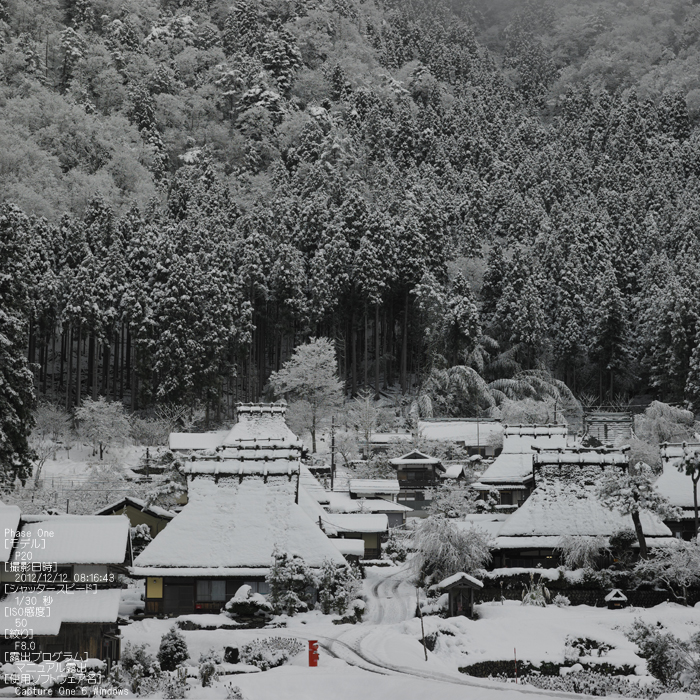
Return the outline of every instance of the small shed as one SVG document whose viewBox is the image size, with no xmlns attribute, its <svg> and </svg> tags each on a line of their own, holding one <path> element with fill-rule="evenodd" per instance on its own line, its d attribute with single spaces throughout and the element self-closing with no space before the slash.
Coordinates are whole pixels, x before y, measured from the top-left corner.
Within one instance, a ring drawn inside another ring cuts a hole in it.
<svg viewBox="0 0 700 700">
<path fill-rule="evenodd" d="M 130 496 L 126 496 L 96 512 L 95 515 L 118 515 L 123 514 L 127 516 L 132 527 L 145 523 L 149 529 L 152 538 L 162 531 L 177 514 L 155 505 L 148 505 L 146 501 Z"/>
<path fill-rule="evenodd" d="M 609 609 L 618 609 L 625 608 L 628 603 L 628 598 L 624 595 L 620 589 L 615 588 L 611 592 L 606 595 L 604 599 L 607 603 Z"/>
<path fill-rule="evenodd" d="M 479 590 L 483 588 L 483 583 L 472 576 L 464 572 L 458 572 L 435 585 L 433 588 L 439 592 L 443 593 L 447 592 L 449 597 L 448 612 L 448 616 L 462 616 L 473 617 L 474 595 L 474 590 Z"/>
</svg>

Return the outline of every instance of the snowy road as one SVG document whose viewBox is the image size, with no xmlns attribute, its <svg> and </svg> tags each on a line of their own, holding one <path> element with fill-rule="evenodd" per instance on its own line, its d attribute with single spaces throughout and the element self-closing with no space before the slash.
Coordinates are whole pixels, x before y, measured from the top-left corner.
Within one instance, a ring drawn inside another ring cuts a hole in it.
<svg viewBox="0 0 700 700">
<path fill-rule="evenodd" d="M 403 634 L 393 627 L 414 617 L 416 609 L 416 588 L 407 581 L 410 574 L 405 570 L 386 573 L 376 570 L 369 574 L 365 589 L 368 599 L 368 606 L 365 622 L 341 633 L 336 637 L 320 638 L 320 645 L 331 655 L 359 668 L 384 675 L 411 677 L 455 685 L 468 686 L 474 690 L 469 698 L 506 698 L 515 694 L 533 697 L 574 698 L 581 700 L 587 695 L 545 691 L 527 686 L 519 686 L 465 676 L 447 666 L 436 656 L 428 651 L 428 661 L 425 660 L 422 645 L 409 635 Z"/>
</svg>

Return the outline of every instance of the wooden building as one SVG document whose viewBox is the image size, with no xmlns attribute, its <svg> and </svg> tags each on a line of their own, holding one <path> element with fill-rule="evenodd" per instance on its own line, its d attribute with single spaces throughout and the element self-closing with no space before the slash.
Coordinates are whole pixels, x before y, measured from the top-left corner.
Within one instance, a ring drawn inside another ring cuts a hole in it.
<svg viewBox="0 0 700 700">
<path fill-rule="evenodd" d="M 440 460 L 429 456 L 417 450 L 413 450 L 403 456 L 389 460 L 389 464 L 396 469 L 399 487 L 398 502 L 413 508 L 412 516 L 425 517 L 427 508 L 431 501 L 430 490 L 439 485 L 441 480 L 439 475 L 446 470 Z"/>
<path fill-rule="evenodd" d="M 624 516 L 603 506 L 595 494 L 595 484 L 603 473 L 610 470 L 625 471 L 629 465 L 629 454 L 618 450 L 577 448 L 564 450 L 540 451 L 533 456 L 535 490 L 525 503 L 505 520 L 495 540 L 494 567 L 536 567 L 551 568 L 559 563 L 557 549 L 563 536 L 608 538 L 619 530 L 635 530 L 630 516 Z M 640 515 L 648 547 L 666 546 L 672 534 L 668 527 L 655 515 L 642 510 Z"/>
<path fill-rule="evenodd" d="M 248 584 L 256 592 L 267 593 L 266 577 L 276 549 L 301 556 L 310 567 L 319 568 L 326 559 L 344 565 L 345 559 L 324 533 L 299 504 L 303 488 L 300 484 L 300 460 L 302 444 L 286 425 L 284 418 L 286 406 L 282 404 L 238 404 L 237 423 L 215 451 L 196 455 L 185 466 L 188 482 L 189 502 L 158 537 L 153 540 L 135 560 L 132 575 L 146 579 L 146 614 L 177 615 L 196 612 L 218 612 L 242 584 Z"/>
<path fill-rule="evenodd" d="M 469 574 L 463 572 L 459 572 L 430 587 L 437 592 L 448 594 L 448 617 L 461 616 L 473 618 L 474 598 L 474 591 L 483 588 L 483 583 Z"/>
<path fill-rule="evenodd" d="M 362 559 L 378 559 L 381 555 L 381 542 L 385 539 L 389 528 L 387 515 L 374 513 L 370 514 L 352 513 L 354 514 L 326 514 L 322 519 L 321 525 L 327 534 L 343 539 L 361 539 L 364 544 Z"/>
<path fill-rule="evenodd" d="M 152 538 L 159 534 L 177 514 L 173 512 L 155 505 L 149 505 L 142 499 L 126 496 L 96 512 L 95 515 L 126 515 L 132 527 L 142 524 L 147 524 Z"/>
<path fill-rule="evenodd" d="M 482 494 L 498 494 L 499 501 L 496 508 L 510 513 L 524 503 L 534 488 L 533 457 L 537 449 L 554 450 L 564 450 L 567 445 L 567 428 L 563 425 L 505 425 L 503 433 L 503 449 L 478 480 L 470 487 Z"/>
</svg>

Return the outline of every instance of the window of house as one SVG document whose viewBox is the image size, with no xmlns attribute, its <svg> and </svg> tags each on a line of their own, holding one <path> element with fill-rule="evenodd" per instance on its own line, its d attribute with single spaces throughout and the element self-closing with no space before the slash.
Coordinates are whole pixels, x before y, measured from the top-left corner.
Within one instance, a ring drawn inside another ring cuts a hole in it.
<svg viewBox="0 0 700 700">
<path fill-rule="evenodd" d="M 196 589 L 197 593 L 197 601 L 204 602 L 224 602 L 226 599 L 226 582 L 223 580 L 198 580 Z"/>
<path fill-rule="evenodd" d="M 504 492 L 506 491 L 500 493 L 500 499 L 501 505 L 512 505 L 512 492 Z"/>
</svg>

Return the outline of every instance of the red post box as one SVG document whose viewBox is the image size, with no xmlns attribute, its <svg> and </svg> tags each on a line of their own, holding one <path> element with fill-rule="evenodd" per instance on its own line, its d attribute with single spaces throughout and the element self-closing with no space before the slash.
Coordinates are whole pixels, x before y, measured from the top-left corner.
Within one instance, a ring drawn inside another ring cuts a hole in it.
<svg viewBox="0 0 700 700">
<path fill-rule="evenodd" d="M 309 667 L 317 667 L 319 658 L 318 649 L 318 640 L 309 640 Z"/>
</svg>

